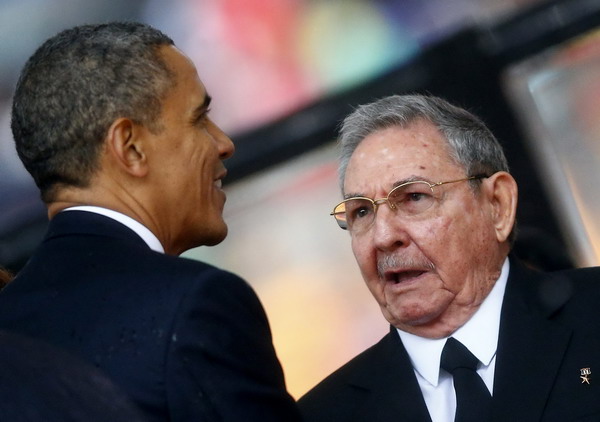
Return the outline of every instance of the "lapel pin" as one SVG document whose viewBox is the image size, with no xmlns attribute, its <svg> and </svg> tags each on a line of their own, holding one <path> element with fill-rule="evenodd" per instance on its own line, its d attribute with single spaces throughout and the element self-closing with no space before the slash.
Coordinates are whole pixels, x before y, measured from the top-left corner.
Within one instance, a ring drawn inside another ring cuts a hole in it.
<svg viewBox="0 0 600 422">
<path fill-rule="evenodd" d="M 580 377 L 582 381 L 581 383 L 583 384 L 585 383 L 589 385 L 590 384 L 591 376 L 591 369 L 589 368 L 581 368 L 580 371 Z"/>
</svg>

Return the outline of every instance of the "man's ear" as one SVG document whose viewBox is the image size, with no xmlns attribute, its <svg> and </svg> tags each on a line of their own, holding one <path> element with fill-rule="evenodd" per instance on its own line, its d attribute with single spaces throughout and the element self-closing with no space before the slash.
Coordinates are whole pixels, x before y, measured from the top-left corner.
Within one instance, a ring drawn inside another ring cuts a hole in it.
<svg viewBox="0 0 600 422">
<path fill-rule="evenodd" d="M 122 170 L 135 177 L 144 177 L 148 171 L 147 159 L 144 147 L 144 136 L 146 132 L 144 128 L 127 118 L 119 118 L 113 122 L 108 131 L 106 140 L 107 144 L 107 152 L 113 159 L 113 163 Z"/>
<path fill-rule="evenodd" d="M 517 183 L 509 173 L 501 171 L 492 175 L 488 178 L 484 179 L 486 193 L 492 207 L 493 219 L 497 241 L 502 242 L 507 240 L 515 224 L 518 195 Z"/>
</svg>

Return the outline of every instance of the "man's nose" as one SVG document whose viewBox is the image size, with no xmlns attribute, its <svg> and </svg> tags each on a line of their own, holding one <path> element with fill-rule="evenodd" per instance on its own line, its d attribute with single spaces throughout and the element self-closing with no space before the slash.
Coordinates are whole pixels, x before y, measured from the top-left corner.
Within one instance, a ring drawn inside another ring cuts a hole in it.
<svg viewBox="0 0 600 422">
<path fill-rule="evenodd" d="M 410 237 L 407 231 L 406 225 L 402 218 L 397 214 L 397 210 L 392 208 L 387 203 L 383 203 L 378 206 L 371 229 L 371 233 L 376 247 L 381 250 L 391 250 L 396 248 L 405 246 L 409 243 Z"/>
<path fill-rule="evenodd" d="M 218 146 L 219 153 L 219 157 L 223 160 L 229 158 L 233 155 L 235 151 L 235 147 L 233 141 L 221 130 L 219 126 L 212 122 L 211 134 Z"/>
</svg>

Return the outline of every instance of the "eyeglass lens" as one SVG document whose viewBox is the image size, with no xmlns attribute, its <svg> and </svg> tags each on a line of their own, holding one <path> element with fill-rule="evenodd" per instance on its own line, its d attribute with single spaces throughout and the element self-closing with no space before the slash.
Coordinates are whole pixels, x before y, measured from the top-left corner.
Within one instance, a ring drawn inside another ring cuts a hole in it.
<svg viewBox="0 0 600 422">
<path fill-rule="evenodd" d="M 368 228 L 374 220 L 376 207 L 387 201 L 389 206 L 398 213 L 405 216 L 410 216 L 419 214 L 425 211 L 432 206 L 435 200 L 431 186 L 425 182 L 413 182 L 396 187 L 389 193 L 387 199 L 384 198 L 374 201 L 368 198 L 351 198 L 339 204 L 334 210 L 334 215 L 340 227 L 358 231 Z"/>
</svg>

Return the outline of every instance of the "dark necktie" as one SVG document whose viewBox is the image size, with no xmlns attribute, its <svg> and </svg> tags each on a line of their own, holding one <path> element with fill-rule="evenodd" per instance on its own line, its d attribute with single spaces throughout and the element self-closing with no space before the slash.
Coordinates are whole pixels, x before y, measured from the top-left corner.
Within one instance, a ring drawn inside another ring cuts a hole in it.
<svg viewBox="0 0 600 422">
<path fill-rule="evenodd" d="M 463 344 L 453 338 L 449 338 L 446 343 L 442 352 L 441 361 L 441 367 L 452 374 L 456 394 L 457 404 L 455 422 L 481 422 L 490 420 L 491 400 L 491 395 L 482 379 L 476 372 L 478 360 Z"/>
</svg>

